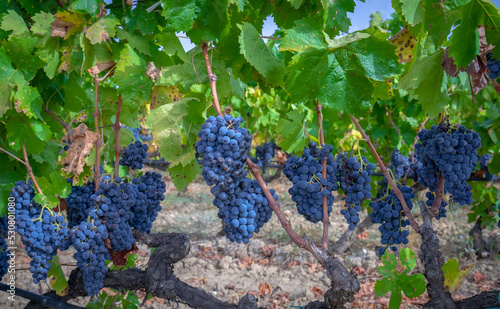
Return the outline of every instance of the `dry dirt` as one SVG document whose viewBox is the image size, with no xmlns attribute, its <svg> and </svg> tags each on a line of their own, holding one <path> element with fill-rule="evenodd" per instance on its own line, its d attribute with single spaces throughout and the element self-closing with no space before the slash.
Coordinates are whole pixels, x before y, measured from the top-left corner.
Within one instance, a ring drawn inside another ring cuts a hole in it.
<svg viewBox="0 0 500 309">
<path fill-rule="evenodd" d="M 265 308 L 299 308 L 312 301 L 323 299 L 323 293 L 328 289 L 329 281 L 322 268 L 309 253 L 292 244 L 275 215 L 248 245 L 232 243 L 218 234 L 221 229 L 216 207 L 212 206 L 209 189 L 202 181 L 191 183 L 185 192 L 178 193 L 171 182 L 167 184 L 167 192 L 162 211 L 154 224 L 153 232 L 181 232 L 190 235 L 192 248 L 187 258 L 175 265 L 175 273 L 184 282 L 204 290 L 225 301 L 236 303 L 245 293 L 253 293 L 258 297 L 259 305 Z M 446 258 L 458 258 L 461 266 L 474 265 L 473 269 L 453 295 L 456 300 L 474 295 L 485 290 L 500 288 L 500 257 L 499 253 L 500 229 L 484 230 L 484 238 L 495 246 L 498 254 L 479 260 L 473 252 L 468 232 L 473 226 L 466 221 L 467 208 L 452 205 L 447 218 L 434 223 Z M 376 226 L 371 226 L 364 234 L 360 234 L 345 254 L 341 256 L 348 268 L 356 272 L 361 283 L 361 290 L 350 307 L 355 308 L 387 308 L 389 297 L 374 298 L 373 287 L 378 276 L 376 267 L 381 264 L 376 252 L 380 235 Z M 288 195 L 288 182 L 283 177 L 269 184 L 277 191 L 282 209 L 299 235 L 305 233 L 319 244 L 323 226 L 308 222 L 299 215 Z M 49 291 L 47 283 L 33 284 L 28 269 L 29 261 L 23 249 L 18 249 L 16 286 L 37 293 Z M 339 213 L 342 205 L 338 197 L 333 210 L 329 232 L 331 242 L 337 240 L 347 227 L 344 218 Z M 145 302 L 143 308 L 188 308 L 184 305 L 153 298 Z M 66 275 L 76 266 L 72 256 L 75 252 L 71 249 L 59 255 Z M 428 299 L 425 294 L 417 299 L 403 298 L 402 308 L 419 308 Z M 1 298 L 0 308 L 23 308 L 27 301 L 18 297 L 14 303 L 6 301 L 6 294 Z M 140 245 L 138 267 L 145 268 L 150 250 Z M 409 247 L 418 253 L 420 241 L 417 233 L 411 233 Z M 89 298 L 81 298 L 71 302 L 84 307 Z M 422 272 L 422 267 L 419 263 L 413 272 Z M 142 301 L 144 292 L 137 292 Z M 416 212 L 416 221 L 421 220 Z M 366 216 L 366 210 L 360 217 Z"/>
</svg>

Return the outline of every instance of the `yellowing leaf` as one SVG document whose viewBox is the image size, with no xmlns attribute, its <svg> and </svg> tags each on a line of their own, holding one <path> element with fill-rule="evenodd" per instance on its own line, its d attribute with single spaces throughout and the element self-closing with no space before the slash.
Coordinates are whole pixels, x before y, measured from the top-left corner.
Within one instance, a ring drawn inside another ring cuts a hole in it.
<svg viewBox="0 0 500 309">
<path fill-rule="evenodd" d="M 106 40 L 110 38 L 114 37 L 116 30 L 116 26 L 120 24 L 118 20 L 114 17 L 102 18 L 85 31 L 86 36 L 90 40 L 91 44 L 96 44 L 101 43 Z"/>
<path fill-rule="evenodd" d="M 465 267 L 460 270 L 459 267 L 459 262 L 455 257 L 454 259 L 446 261 L 442 268 L 445 276 L 444 286 L 448 288 L 452 294 L 458 286 L 459 287 L 461 283 L 470 272 L 474 266 L 473 264 Z"/>
<path fill-rule="evenodd" d="M 396 47 L 396 54 L 399 58 L 398 62 L 402 63 L 411 62 L 413 59 L 413 50 L 415 46 L 417 41 L 415 37 L 411 33 L 407 26 L 402 29 L 396 34 L 389 39 L 392 44 Z"/>
</svg>

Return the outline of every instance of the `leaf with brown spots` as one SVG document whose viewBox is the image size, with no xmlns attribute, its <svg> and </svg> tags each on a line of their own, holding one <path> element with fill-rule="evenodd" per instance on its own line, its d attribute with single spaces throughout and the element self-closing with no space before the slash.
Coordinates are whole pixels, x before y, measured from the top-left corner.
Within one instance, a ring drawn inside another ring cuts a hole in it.
<svg viewBox="0 0 500 309">
<path fill-rule="evenodd" d="M 83 14 L 77 13 L 72 13 L 68 11 L 63 12 L 59 12 L 54 15 L 55 19 L 51 24 L 51 36 L 56 37 L 60 37 L 66 39 L 73 34 L 79 32 L 83 29 L 83 25 L 85 20 Z"/>
<path fill-rule="evenodd" d="M 411 33 L 407 26 L 406 26 L 388 40 L 397 48 L 395 52 L 399 59 L 398 61 L 401 63 L 411 62 L 413 59 L 413 50 L 415 46 L 417 41 L 415 37 Z"/>
<path fill-rule="evenodd" d="M 73 129 L 68 133 L 68 137 L 71 143 L 67 156 L 63 160 L 63 164 L 67 166 L 63 169 L 69 174 L 73 172 L 76 176 L 83 172 L 83 168 L 85 164 L 85 160 L 96 142 L 100 138 L 99 134 L 88 130 L 87 126 L 82 123 L 78 127 Z"/>
</svg>

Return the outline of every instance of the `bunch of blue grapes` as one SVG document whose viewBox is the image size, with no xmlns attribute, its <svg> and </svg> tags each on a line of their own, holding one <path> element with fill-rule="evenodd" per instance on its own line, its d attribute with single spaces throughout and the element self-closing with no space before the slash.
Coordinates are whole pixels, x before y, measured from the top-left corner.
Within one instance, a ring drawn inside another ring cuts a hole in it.
<svg viewBox="0 0 500 309">
<path fill-rule="evenodd" d="M 196 143 L 196 147 L 197 153 L 203 158 L 203 164 L 202 175 L 208 186 L 216 185 L 221 192 L 234 190 L 241 180 L 245 178 L 247 173 L 244 169 L 251 143 L 252 137 L 245 128 L 239 127 L 243 120 L 241 117 L 233 118 L 230 114 L 223 116 L 210 116 L 202 126 L 197 135 L 201 138 Z"/>
<path fill-rule="evenodd" d="M 90 210 L 94 205 L 94 201 L 90 199 L 94 191 L 94 187 L 93 182 L 89 182 L 87 185 L 77 186 L 72 186 L 70 195 L 66 199 L 66 203 L 68 208 L 67 215 L 68 223 L 68 227 L 71 228 L 76 225 L 87 219 Z"/>
<path fill-rule="evenodd" d="M 359 213 L 361 210 L 361 203 L 366 199 L 370 199 L 372 196 L 371 191 L 371 176 L 374 171 L 375 165 L 371 163 L 363 156 L 360 159 L 356 157 L 347 157 L 346 154 L 342 153 L 335 158 L 339 166 L 338 171 L 338 176 L 340 187 L 346 195 L 345 200 L 345 208 L 341 210 L 341 213 L 344 217 L 349 225 L 349 230 L 354 230 L 357 225 L 360 221 L 359 217 Z"/>
<path fill-rule="evenodd" d="M 104 221 L 109 237 L 112 250 L 115 251 L 129 250 L 135 242 L 129 223 L 134 217 L 131 207 L 135 204 L 136 194 L 133 184 L 122 182 L 121 177 L 117 177 L 112 181 L 101 181 L 99 188 L 96 192 L 93 200 L 97 202 L 98 208 L 88 214 L 94 219 L 98 218 Z"/>
<path fill-rule="evenodd" d="M 405 227 L 409 225 L 409 220 L 405 219 L 406 215 L 404 212 L 400 201 L 395 194 L 393 190 L 391 190 L 388 195 L 376 201 L 369 203 L 372 210 L 370 214 L 373 223 L 380 224 L 379 230 L 381 233 L 381 243 L 383 246 L 378 249 L 378 252 L 381 257 L 389 246 L 392 251 L 397 251 L 398 247 L 395 245 L 404 244 L 408 244 L 409 240 L 408 239 L 409 231 L 404 229 Z M 411 187 L 403 186 L 398 186 L 403 195 L 403 196 L 408 207 L 411 210 L 413 206 L 412 204 L 412 200 L 415 196 Z"/>
<path fill-rule="evenodd" d="M 147 233 L 151 232 L 152 225 L 157 216 L 158 212 L 162 210 L 161 203 L 165 198 L 164 194 L 166 191 L 166 185 L 160 173 L 148 171 L 139 178 L 135 178 L 132 180 L 133 188 L 136 188 L 135 196 L 135 202 L 129 207 L 134 216 L 129 221 L 130 226 Z"/>
<path fill-rule="evenodd" d="M 130 144 L 126 147 L 124 149 L 122 156 L 119 163 L 123 166 L 127 166 L 133 169 L 142 169 L 144 161 L 147 157 L 147 152 L 149 148 L 147 144 L 144 144 L 139 141 L 135 141 L 135 142 Z"/>
<path fill-rule="evenodd" d="M 272 210 L 267 199 L 264 195 L 262 190 L 256 180 L 250 180 L 247 176 L 237 185 L 233 191 L 229 192 L 220 191 L 217 186 L 211 187 L 211 192 L 215 197 L 213 204 L 219 209 L 218 216 L 224 223 L 223 232 L 230 241 L 241 243 L 248 243 L 255 233 L 259 232 L 263 225 L 269 221 L 272 215 Z M 269 190 L 275 200 L 278 201 L 278 197 L 273 189 Z"/>
<path fill-rule="evenodd" d="M 25 246 L 27 253 L 31 260 L 29 269 L 33 276 L 34 283 L 45 280 L 51 266 L 50 261 L 54 255 L 56 255 L 58 249 L 62 251 L 66 250 L 70 246 L 67 226 L 62 216 L 52 212 L 48 208 L 43 208 L 33 200 L 35 194 L 30 180 L 28 184 L 22 181 L 18 181 L 12 190 L 10 195 L 15 201 L 16 230 L 21 237 L 21 241 Z"/>
<path fill-rule="evenodd" d="M 482 172 L 483 170 L 482 176 L 486 179 L 491 181 L 495 179 L 495 175 L 491 174 L 489 170 L 488 165 L 489 162 L 492 157 L 492 155 L 488 153 L 479 157 L 479 167 Z"/>
<path fill-rule="evenodd" d="M 442 198 L 440 207 L 439 212 L 435 217 L 438 220 L 445 217 L 447 212 L 445 207 L 449 204 Z M 427 200 L 426 203 L 427 206 L 432 206 L 433 203 L 435 199 L 435 193 L 430 191 L 426 193 Z"/>
<path fill-rule="evenodd" d="M 6 239 L 8 236 L 8 220 L 7 216 L 4 216 L 0 217 L 0 281 L 6 273 L 7 273 L 9 265 L 9 259 L 10 251 L 6 249 L 8 249 L 8 247 Z"/>
<path fill-rule="evenodd" d="M 487 56 L 487 61 L 486 68 L 489 70 L 488 75 L 490 79 L 496 79 L 499 75 L 500 77 L 500 63 L 499 59 L 496 59 L 492 57 L 492 53 L 488 53 Z"/>
<path fill-rule="evenodd" d="M 419 182 L 429 187 L 430 191 L 435 192 L 437 188 L 439 173 L 444 177 L 445 181 L 444 185 L 445 193 L 450 193 L 454 201 L 462 205 L 472 203 L 472 195 L 471 188 L 466 181 L 476 167 L 478 161 L 477 150 L 481 145 L 479 134 L 468 129 L 461 125 L 451 127 L 445 123 L 441 123 L 440 125 L 434 126 L 429 130 L 423 130 L 418 133 L 421 142 L 416 145 L 415 149 L 422 163 L 422 167 L 417 170 Z"/>
<path fill-rule="evenodd" d="M 275 150 L 276 146 L 274 142 L 268 142 L 256 147 L 256 154 L 257 164 L 262 167 L 263 171 L 263 174 L 265 174 L 267 165 L 270 161 L 275 155 Z"/>
<path fill-rule="evenodd" d="M 338 190 L 337 179 L 337 172 L 338 164 L 331 153 L 334 148 L 330 145 L 323 145 L 319 148 L 315 142 L 310 142 L 307 149 L 305 148 L 301 157 L 293 156 L 286 161 L 283 170 L 284 175 L 293 183 L 291 188 L 289 189 L 289 193 L 297 206 L 298 212 L 311 222 L 316 223 L 323 219 L 323 207 L 324 197 L 327 197 L 327 206 L 328 216 L 331 212 L 334 199 L 332 192 Z M 322 160 L 326 158 L 326 179 L 322 175 L 323 169 Z"/>
<path fill-rule="evenodd" d="M 86 290 L 89 296 L 97 295 L 103 287 L 103 280 L 108 270 L 106 266 L 106 260 L 111 258 L 108 250 L 105 245 L 105 241 L 108 237 L 106 226 L 98 219 L 94 219 L 89 222 L 82 222 L 78 225 L 72 228 L 70 232 L 71 241 L 76 251 L 74 257 L 77 262 L 77 266 L 83 273 L 83 279 Z"/>
<path fill-rule="evenodd" d="M 402 154 L 396 149 L 394 149 L 391 156 L 391 163 L 389 167 L 393 172 L 396 181 L 397 180 L 406 177 L 414 178 L 414 172 L 411 168 L 411 163 L 409 157 Z"/>
</svg>

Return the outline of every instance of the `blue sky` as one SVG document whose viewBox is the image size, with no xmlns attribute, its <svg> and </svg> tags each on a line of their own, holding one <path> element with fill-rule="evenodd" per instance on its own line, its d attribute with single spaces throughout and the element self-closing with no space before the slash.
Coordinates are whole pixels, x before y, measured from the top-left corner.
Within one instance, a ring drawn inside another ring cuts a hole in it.
<svg viewBox="0 0 500 309">
<path fill-rule="evenodd" d="M 390 16 L 394 11 L 392 7 L 391 0 L 365 0 L 365 3 L 358 0 L 356 0 L 356 5 L 354 13 L 348 13 L 348 15 L 351 19 L 352 25 L 350 28 L 350 32 L 365 29 L 369 26 L 370 15 L 375 12 L 381 12 L 383 20 L 390 18 Z M 271 36 L 277 28 L 271 16 L 264 23 L 263 31 L 262 35 L 267 36 Z M 187 39 L 180 39 L 182 44 L 187 51 L 195 46 Z M 498 7 L 500 7 L 500 0 L 493 0 L 492 2 Z"/>
</svg>

